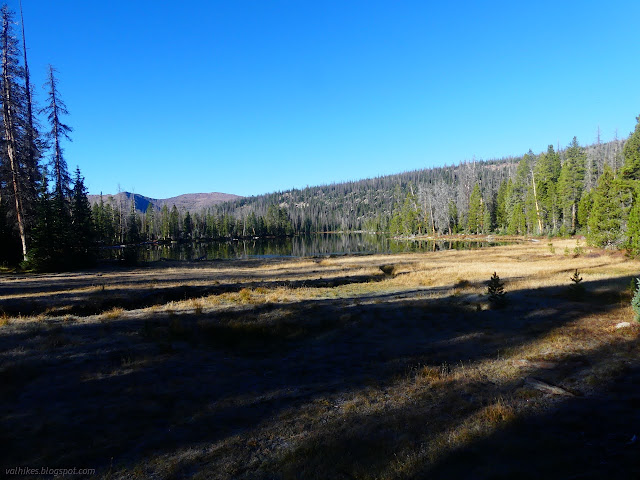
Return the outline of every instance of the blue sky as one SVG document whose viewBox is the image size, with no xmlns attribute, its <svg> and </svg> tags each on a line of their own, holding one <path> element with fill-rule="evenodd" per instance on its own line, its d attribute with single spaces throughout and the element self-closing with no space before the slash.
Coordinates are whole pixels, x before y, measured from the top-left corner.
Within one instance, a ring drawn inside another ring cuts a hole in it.
<svg viewBox="0 0 640 480">
<path fill-rule="evenodd" d="M 79 164 L 91 193 L 114 193 L 119 188 L 157 198 L 195 192 L 221 192 L 249 195 L 375 176 L 475 159 L 487 159 L 545 150 L 548 144 L 566 146 L 575 134 L 581 144 L 594 143 L 599 126 L 603 140 L 628 136 L 640 112 L 640 63 L 637 20 L 640 16 L 640 1 L 438 2 L 416 1 L 312 1 L 244 0 L 174 2 L 155 0 L 23 0 L 30 69 L 42 103 L 46 66 L 53 63 L 59 73 L 59 88 L 69 110 L 73 142 L 66 144 L 66 158 L 71 170 Z M 17 13 L 18 0 L 7 1 Z"/>
</svg>

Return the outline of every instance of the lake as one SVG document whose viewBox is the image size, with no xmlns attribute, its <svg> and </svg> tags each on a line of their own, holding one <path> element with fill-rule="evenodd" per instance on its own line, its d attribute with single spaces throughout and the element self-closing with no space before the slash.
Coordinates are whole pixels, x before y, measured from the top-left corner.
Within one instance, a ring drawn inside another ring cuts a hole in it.
<svg viewBox="0 0 640 480">
<path fill-rule="evenodd" d="M 169 245 L 142 245 L 136 247 L 138 261 L 145 262 L 167 259 L 189 261 L 198 259 L 205 260 L 253 258 L 288 257 L 329 256 L 361 254 L 419 252 L 449 249 L 470 249 L 505 244 L 505 242 L 485 241 L 394 239 L 386 235 L 359 233 L 326 233 L 322 234 L 302 235 L 283 238 L 265 238 L 183 243 L 173 243 Z M 102 259 L 117 259 L 123 252 L 119 248 L 102 249 Z"/>
</svg>

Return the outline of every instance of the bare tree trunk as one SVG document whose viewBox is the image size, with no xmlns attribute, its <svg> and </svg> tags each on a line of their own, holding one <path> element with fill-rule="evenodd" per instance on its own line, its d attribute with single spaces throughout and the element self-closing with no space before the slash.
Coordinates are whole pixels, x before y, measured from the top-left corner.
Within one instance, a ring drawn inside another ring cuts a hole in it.
<svg viewBox="0 0 640 480">
<path fill-rule="evenodd" d="M 433 213 L 432 200 L 430 195 L 429 198 L 429 209 L 432 226 L 432 234 L 434 237 L 436 233 L 435 229 L 435 225 Z"/>
<path fill-rule="evenodd" d="M 19 234 L 21 240 L 23 256 L 24 260 L 27 260 L 27 246 L 21 197 L 22 193 L 19 170 L 19 162 L 17 157 L 14 120 L 13 105 L 11 90 L 12 79 L 10 74 L 8 53 L 9 47 L 9 28 L 8 19 L 5 15 L 3 19 L 2 42 L 3 53 L 2 60 L 3 92 L 2 91 L 3 114 L 5 140 L 7 147 L 7 154 L 9 161 L 12 177 L 12 184 L 15 201 L 16 216 Z"/>
<path fill-rule="evenodd" d="M 541 236 L 543 232 L 543 228 L 540 214 L 539 203 L 538 203 L 536 187 L 535 180 L 535 176 L 533 170 L 531 171 L 532 177 L 532 184 L 533 188 L 534 200 L 536 211 L 536 215 L 539 228 L 539 233 Z"/>
</svg>

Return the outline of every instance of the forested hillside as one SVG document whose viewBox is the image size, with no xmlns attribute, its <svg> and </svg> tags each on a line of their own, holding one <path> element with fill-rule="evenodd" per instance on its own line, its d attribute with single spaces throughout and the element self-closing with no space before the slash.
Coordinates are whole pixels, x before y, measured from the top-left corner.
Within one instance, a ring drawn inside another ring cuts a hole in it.
<svg viewBox="0 0 640 480">
<path fill-rule="evenodd" d="M 576 225 L 569 223 L 560 203 L 569 204 L 569 189 L 575 189 L 572 195 L 577 195 L 576 208 L 582 193 L 592 191 L 606 164 L 616 171 L 624 163 L 622 152 L 624 141 L 620 140 L 580 148 L 575 138 L 568 147 L 556 152 L 552 146 L 545 152 L 535 154 L 530 151 L 524 156 L 485 161 L 463 162 L 458 165 L 419 170 L 365 180 L 292 190 L 242 199 L 222 205 L 219 211 L 243 218 L 251 212 L 262 216 L 271 204 L 287 209 L 295 231 L 368 230 L 403 234 L 505 231 L 512 233 L 558 233 L 564 224 L 566 231 L 575 230 Z M 534 186 L 541 192 L 537 195 L 542 225 L 534 225 L 532 210 L 535 204 Z M 556 188 L 563 170 L 564 190 Z"/>
<path fill-rule="evenodd" d="M 127 205 L 105 202 L 94 205 L 93 213 L 104 243 L 123 243 L 143 240 L 236 237 L 334 231 L 356 231 L 387 232 L 396 235 L 437 235 L 461 233 L 481 234 L 492 233 L 546 235 L 565 235 L 583 231 L 596 244 L 620 247 L 625 243 L 627 223 L 633 202 L 635 174 L 625 173 L 633 161 L 636 131 L 627 142 L 620 140 L 581 146 L 575 136 L 566 147 L 558 149 L 550 145 L 546 151 L 537 153 L 530 151 L 522 156 L 484 161 L 468 161 L 455 165 L 420 170 L 364 180 L 311 187 L 242 198 L 206 209 L 188 210 L 166 205 L 160 210 L 149 206 L 145 213 L 139 215 L 134 204 Z M 600 232 L 604 189 L 609 196 L 616 191 L 619 221 L 604 238 Z"/>
</svg>

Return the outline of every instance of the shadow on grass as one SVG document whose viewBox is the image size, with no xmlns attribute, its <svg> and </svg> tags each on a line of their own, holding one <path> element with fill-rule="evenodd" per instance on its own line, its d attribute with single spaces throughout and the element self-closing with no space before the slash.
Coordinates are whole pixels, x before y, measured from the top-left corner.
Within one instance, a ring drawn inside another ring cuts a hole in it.
<svg viewBox="0 0 640 480">
<path fill-rule="evenodd" d="M 554 411 L 546 411 L 480 439 L 473 439 L 448 457 L 426 458 L 424 452 L 434 437 L 456 427 L 457 422 L 482 410 L 490 402 L 519 388 L 523 378 L 502 382 L 489 379 L 477 385 L 449 385 L 436 407 L 429 392 L 412 399 L 397 398 L 382 412 L 363 415 L 357 411 L 338 419 L 322 412 L 333 407 L 320 407 L 307 427 L 294 426 L 292 431 L 278 431 L 284 437 L 305 428 L 309 438 L 288 449 L 285 440 L 277 440 L 266 457 L 256 461 L 258 447 L 248 446 L 241 439 L 262 428 L 272 428 L 297 409 L 303 409 L 317 401 L 333 401 L 370 388 L 393 395 L 396 383 L 410 375 L 414 366 L 471 363 L 497 358 L 501 353 L 533 341 L 587 313 L 616 307 L 603 302 L 575 303 L 564 300 L 565 290 L 557 287 L 509 293 L 513 304 L 501 312 L 479 311 L 454 297 L 434 300 L 418 296 L 407 298 L 383 297 L 380 303 L 356 304 L 351 300 L 317 300 L 237 308 L 215 316 L 184 314 L 88 323 L 81 322 L 28 325 L 0 337 L 2 352 L 0 409 L 2 416 L 0 465 L 7 468 L 19 465 L 77 466 L 99 469 L 104 475 L 113 465 L 116 470 L 142 464 L 146 458 L 190 450 L 194 456 L 172 461 L 171 476 L 189 476 L 221 456 L 231 456 L 229 477 L 247 476 L 254 467 L 258 477 L 311 478 L 410 477 L 427 472 L 435 478 L 472 478 L 464 472 L 477 472 L 480 479 L 531 471 L 520 463 L 530 448 L 529 463 L 545 455 L 539 471 L 558 467 L 560 456 L 580 458 L 602 444 L 601 429 L 588 430 L 590 420 L 572 412 L 594 415 L 611 400 L 612 390 L 632 379 L 632 387 L 619 389 L 621 406 L 599 412 L 598 425 L 614 424 L 612 432 L 630 440 L 637 413 L 638 362 L 632 361 L 628 370 L 616 372 L 595 399 L 578 398 L 558 403 Z M 588 358 L 565 359 L 577 369 L 595 367 L 615 348 L 627 348 L 622 343 L 589 353 Z M 585 441 L 597 441 L 592 450 L 574 442 L 578 430 L 585 432 Z M 212 444 L 243 445 L 220 454 L 207 450 Z M 608 289 L 611 282 L 584 282 L 588 290 Z M 490 463 L 500 450 L 517 460 Z M 581 467 L 558 470 L 567 475 L 586 471 Z M 622 469 L 632 468 L 626 453 L 620 459 Z M 538 314 L 536 304 L 545 299 L 545 313 Z M 548 371 L 532 371 L 526 375 L 546 376 Z M 552 437 L 562 439 L 550 450 Z M 541 436 L 536 425 L 548 425 Z M 572 420 L 558 423 L 558 415 Z M 398 455 L 411 459 L 403 463 Z M 475 399 L 475 390 L 484 392 Z"/>
<path fill-rule="evenodd" d="M 332 422 L 319 428 L 307 439 L 273 462 L 273 467 L 263 467 L 264 471 L 279 470 L 283 478 L 369 478 L 498 479 L 637 478 L 640 473 L 638 433 L 640 428 L 638 408 L 640 400 L 640 369 L 635 361 L 630 363 L 604 382 L 589 396 L 576 395 L 561 397 L 540 412 L 516 418 L 507 414 L 494 425 L 485 425 L 488 435 L 478 430 L 478 425 L 490 421 L 505 397 L 527 393 L 525 381 L 521 378 L 495 382 L 490 390 L 482 383 L 464 383 L 449 385 L 444 393 L 432 386 L 414 397 L 399 401 L 395 408 L 386 408 L 378 413 L 354 413 L 347 418 L 339 417 Z M 614 349 L 631 347 L 630 343 L 623 341 L 589 353 L 586 366 L 583 358 L 566 357 L 563 361 L 569 363 L 575 360 L 584 365 L 578 369 L 591 370 L 606 361 Z M 531 369 L 526 375 L 548 379 L 555 376 L 546 369 Z"/>
<path fill-rule="evenodd" d="M 164 304 L 169 302 L 200 298 L 204 296 L 238 292 L 246 288 L 250 289 L 262 287 L 270 289 L 280 287 L 295 289 L 302 288 L 330 288 L 344 285 L 384 281 L 382 275 L 351 275 L 316 279 L 268 281 L 258 280 L 227 284 L 218 284 L 217 280 L 208 285 L 191 285 L 165 286 L 161 284 L 152 287 L 148 286 L 149 280 L 145 281 L 147 288 L 137 288 L 128 282 L 126 287 L 109 286 L 109 290 L 101 290 L 97 287 L 89 291 L 68 293 L 63 291 L 41 298 L 14 298 L 3 300 L 1 312 L 11 316 L 23 315 L 27 316 L 45 313 L 52 316 L 73 315 L 94 315 L 115 307 L 127 309 L 145 308 Z M 203 282 L 203 277 L 197 277 L 197 282 Z M 180 283 L 188 283 L 188 279 L 181 279 Z"/>
</svg>

